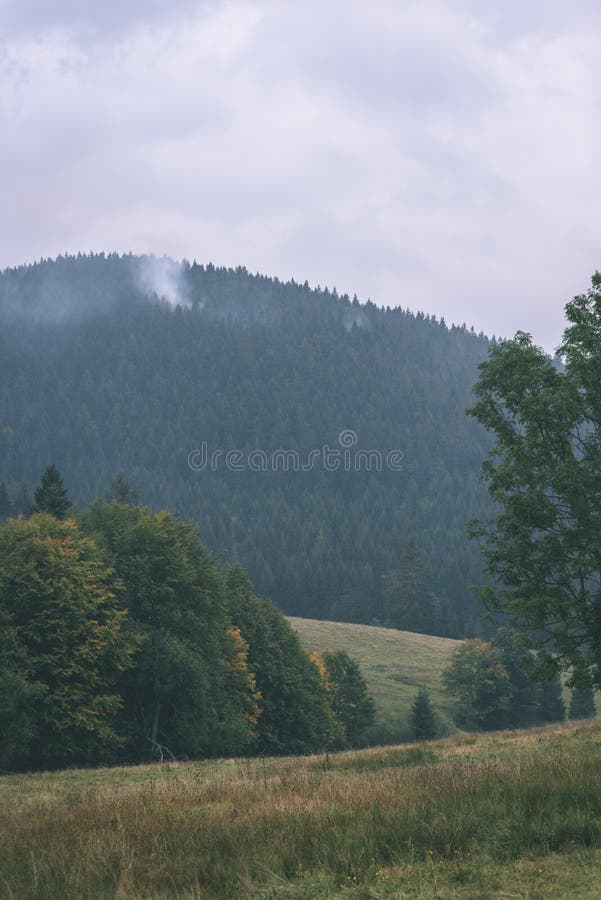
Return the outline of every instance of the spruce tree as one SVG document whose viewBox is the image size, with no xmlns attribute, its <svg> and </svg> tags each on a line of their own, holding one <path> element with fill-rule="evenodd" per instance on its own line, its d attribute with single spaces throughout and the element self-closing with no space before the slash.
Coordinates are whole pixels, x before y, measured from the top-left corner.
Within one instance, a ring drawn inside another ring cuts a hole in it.
<svg viewBox="0 0 601 900">
<path fill-rule="evenodd" d="M 399 567 L 385 574 L 383 578 L 384 613 L 386 624 L 395 628 L 431 634 L 438 633 L 439 622 L 437 621 L 439 614 L 438 601 L 431 588 L 425 558 L 413 537 L 407 545 L 399 561 Z"/>
<path fill-rule="evenodd" d="M 2 521 L 11 515 L 12 511 L 12 507 L 7 489 L 4 481 L 0 481 L 0 521 Z"/>
<path fill-rule="evenodd" d="M 139 502 L 137 491 L 131 487 L 123 474 L 120 471 L 113 480 L 111 484 L 110 498 L 120 503 L 131 506 L 137 506 Z"/>
<path fill-rule="evenodd" d="M 50 465 L 43 473 L 40 486 L 35 490 L 33 512 L 45 512 L 59 519 L 64 519 L 67 515 L 72 506 L 61 476 L 55 465 Z"/>
<path fill-rule="evenodd" d="M 427 689 L 423 687 L 418 692 L 413 702 L 410 714 L 410 722 L 414 738 L 417 740 L 428 740 L 436 737 L 437 729 L 436 717 L 431 703 L 429 694 Z"/>
<path fill-rule="evenodd" d="M 12 505 L 12 515 L 21 515 L 28 516 L 32 509 L 32 501 L 31 496 L 25 485 L 21 485 L 14 498 Z"/>
<path fill-rule="evenodd" d="M 593 691 L 589 686 L 582 689 L 575 688 L 572 690 L 569 708 L 569 719 L 585 719 L 590 718 L 596 715 Z"/>
<path fill-rule="evenodd" d="M 501 653 L 501 661 L 507 672 L 510 685 L 510 700 L 503 725 L 512 728 L 527 727 L 535 722 L 538 717 L 540 694 L 540 684 L 534 680 L 536 660 L 532 653 L 524 648 L 524 644 L 515 630 L 505 627 L 498 630 L 491 643 Z"/>
</svg>

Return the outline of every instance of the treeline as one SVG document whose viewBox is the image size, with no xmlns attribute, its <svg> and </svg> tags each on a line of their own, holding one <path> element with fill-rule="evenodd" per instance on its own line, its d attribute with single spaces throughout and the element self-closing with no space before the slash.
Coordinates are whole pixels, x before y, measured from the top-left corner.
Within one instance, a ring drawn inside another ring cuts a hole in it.
<svg viewBox="0 0 601 900">
<path fill-rule="evenodd" d="M 0 770 L 17 770 L 163 759 L 252 754 L 299 754 L 357 745 L 373 719 L 373 705 L 356 664 L 345 655 L 321 653 L 316 663 L 304 652 L 295 633 L 272 604 L 255 596 L 249 578 L 238 564 L 222 568 L 200 541 L 196 528 L 170 514 L 118 501 L 95 500 L 83 514 L 75 515 L 56 468 L 46 470 L 30 516 L 6 519 L 0 532 Z"/>
<path fill-rule="evenodd" d="M 533 653 L 525 649 L 518 633 L 508 628 L 500 628 L 491 642 L 479 640 L 465 640 L 455 653 L 449 666 L 443 674 L 444 685 L 454 704 L 454 722 L 461 728 L 468 730 L 497 730 L 511 728 L 524 728 L 565 720 L 566 712 L 561 681 L 558 675 L 546 672 L 542 660 Z M 572 688 L 568 713 L 570 719 L 588 718 L 595 715 L 594 693 L 590 685 L 582 684 Z"/>
<path fill-rule="evenodd" d="M 489 444 L 484 429 L 465 416 L 479 362 L 486 357 L 489 343 L 483 336 L 401 308 L 383 309 L 330 291 L 212 266 L 167 264 L 163 274 L 182 303 L 174 308 L 153 294 L 149 273 L 156 271 L 146 258 L 102 254 L 58 259 L 0 273 L 0 472 L 15 512 L 24 511 L 39 474 L 49 459 L 56 460 L 74 499 L 83 507 L 107 489 L 115 473 L 121 471 L 151 509 L 167 508 L 188 521 L 199 522 L 206 547 L 247 569 L 258 592 L 289 614 L 386 625 L 457 637 L 481 635 L 480 605 L 468 586 L 482 582 L 479 549 L 465 534 L 466 520 L 487 517 L 492 510 L 478 473 Z M 228 470 L 223 462 L 227 451 L 273 453 L 281 449 L 296 452 L 302 463 L 325 447 L 342 451 L 339 434 L 354 431 L 357 441 L 330 471 L 319 461 L 306 469 Z M 401 470 L 354 465 L 359 451 L 401 454 Z M 207 452 L 220 451 L 217 467 L 193 471 L 187 457 L 206 442 Z M 406 586 L 419 583 L 423 602 L 410 600 Z"/>
</svg>

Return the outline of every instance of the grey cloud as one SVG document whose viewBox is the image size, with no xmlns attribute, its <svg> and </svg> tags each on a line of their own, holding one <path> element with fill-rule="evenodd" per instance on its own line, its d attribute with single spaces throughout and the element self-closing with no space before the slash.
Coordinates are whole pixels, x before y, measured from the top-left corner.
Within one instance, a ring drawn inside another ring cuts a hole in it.
<svg viewBox="0 0 601 900">
<path fill-rule="evenodd" d="M 598 102 L 601 75 L 593 4 L 531 3 L 526 12 L 512 0 L 503 5 L 465 0 L 432 0 L 400 4 L 387 0 L 295 4 L 273 0 L 127 5 L 121 20 L 114 2 L 104 11 L 90 4 L 3 4 L 2 17 L 12 8 L 13 23 L 0 60 L 0 172 L 3 188 L 3 218 L 0 222 L 0 266 L 67 251 L 117 249 L 208 260 L 331 286 L 385 304 L 411 306 L 500 334 L 526 328 L 551 347 L 560 336 L 563 303 L 586 286 L 591 272 L 601 265 L 597 213 L 601 188 Z M 91 28 L 100 40 L 88 41 Z"/>
<path fill-rule="evenodd" d="M 472 18 L 488 30 L 491 38 L 496 42 L 539 34 L 555 35 L 581 31 L 588 28 L 599 28 L 601 12 L 597 0 L 575 0 L 568 4 L 563 0 L 548 0 L 544 3 L 536 2 L 525 3 L 521 0 L 457 0 L 457 7 L 469 13 Z"/>
<path fill-rule="evenodd" d="M 65 29 L 76 34 L 81 39 L 104 38 L 126 33 L 132 28 L 161 23 L 176 14 L 192 14 L 201 6 L 200 0 L 178 0 L 174 3 L 167 0 L 128 0 L 124 3 L 117 0 L 104 0 L 98 3 L 87 0 L 54 0 L 50 3 L 43 0 L 0 0 L 0 33 L 3 38 L 18 36 L 38 37 L 54 29 Z M 207 8 L 215 4 L 209 0 L 202 0 L 202 7 Z"/>
</svg>

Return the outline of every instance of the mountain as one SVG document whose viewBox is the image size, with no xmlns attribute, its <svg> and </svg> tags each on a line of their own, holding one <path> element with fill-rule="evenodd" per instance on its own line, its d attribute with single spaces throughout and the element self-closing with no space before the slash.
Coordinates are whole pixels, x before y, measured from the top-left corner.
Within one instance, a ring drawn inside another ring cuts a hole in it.
<svg viewBox="0 0 601 900">
<path fill-rule="evenodd" d="M 466 538 L 465 521 L 491 511 L 478 472 L 489 443 L 485 432 L 465 415 L 479 362 L 487 356 L 489 342 L 484 336 L 402 308 L 384 309 L 328 291 L 235 270 L 148 257 L 95 254 L 61 257 L 0 273 L 0 476 L 18 508 L 51 462 L 57 465 L 73 498 L 80 506 L 107 490 L 121 472 L 143 502 L 200 522 L 204 543 L 226 558 L 240 560 L 252 576 L 258 593 L 271 597 L 287 614 L 397 626 L 455 637 L 478 632 L 480 609 L 468 586 L 483 580 L 478 548 Z M 420 600 L 413 609 L 407 594 Z"/>
</svg>

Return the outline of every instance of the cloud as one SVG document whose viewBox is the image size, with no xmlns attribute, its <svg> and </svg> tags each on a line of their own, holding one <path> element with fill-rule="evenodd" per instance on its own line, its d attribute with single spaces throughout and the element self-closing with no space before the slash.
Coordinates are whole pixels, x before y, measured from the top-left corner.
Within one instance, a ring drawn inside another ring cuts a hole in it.
<svg viewBox="0 0 601 900">
<path fill-rule="evenodd" d="M 197 0 L 179 0 L 175 4 L 166 0 L 129 0 L 125 3 L 109 0 L 99 3 L 88 0 L 54 0 L 50 3 L 33 0 L 0 0 L 0 21 L 2 25 L 2 33 L 6 36 L 20 36 L 41 37 L 50 32 L 63 31 L 73 35 L 80 41 L 95 41 L 114 38 L 140 26 L 159 25 L 178 15 L 193 13 L 199 6 Z M 206 0 L 205 7 L 209 7 L 211 0 Z"/>
<path fill-rule="evenodd" d="M 564 302 L 586 286 L 601 257 L 597 215 L 601 192 L 599 110 L 601 75 L 598 48 L 600 16 L 595 3 L 532 2 L 527 9 L 511 0 L 501 6 L 489 0 L 424 0 L 399 4 L 389 0 L 290 3 L 285 0 L 108 4 L 11 2 L 0 5 L 0 126 L 5 137 L 0 145 L 3 209 L 0 231 L 0 266 L 79 249 L 131 250 L 234 265 L 331 286 L 381 303 L 419 308 L 499 334 L 525 328 L 549 347 L 559 340 Z"/>
<path fill-rule="evenodd" d="M 160 300 L 166 301 L 172 307 L 180 306 L 188 308 L 191 304 L 188 294 L 182 265 L 167 257 L 157 258 L 153 256 L 145 256 L 136 261 L 135 276 L 138 288 L 146 295 L 155 295 Z"/>
</svg>

